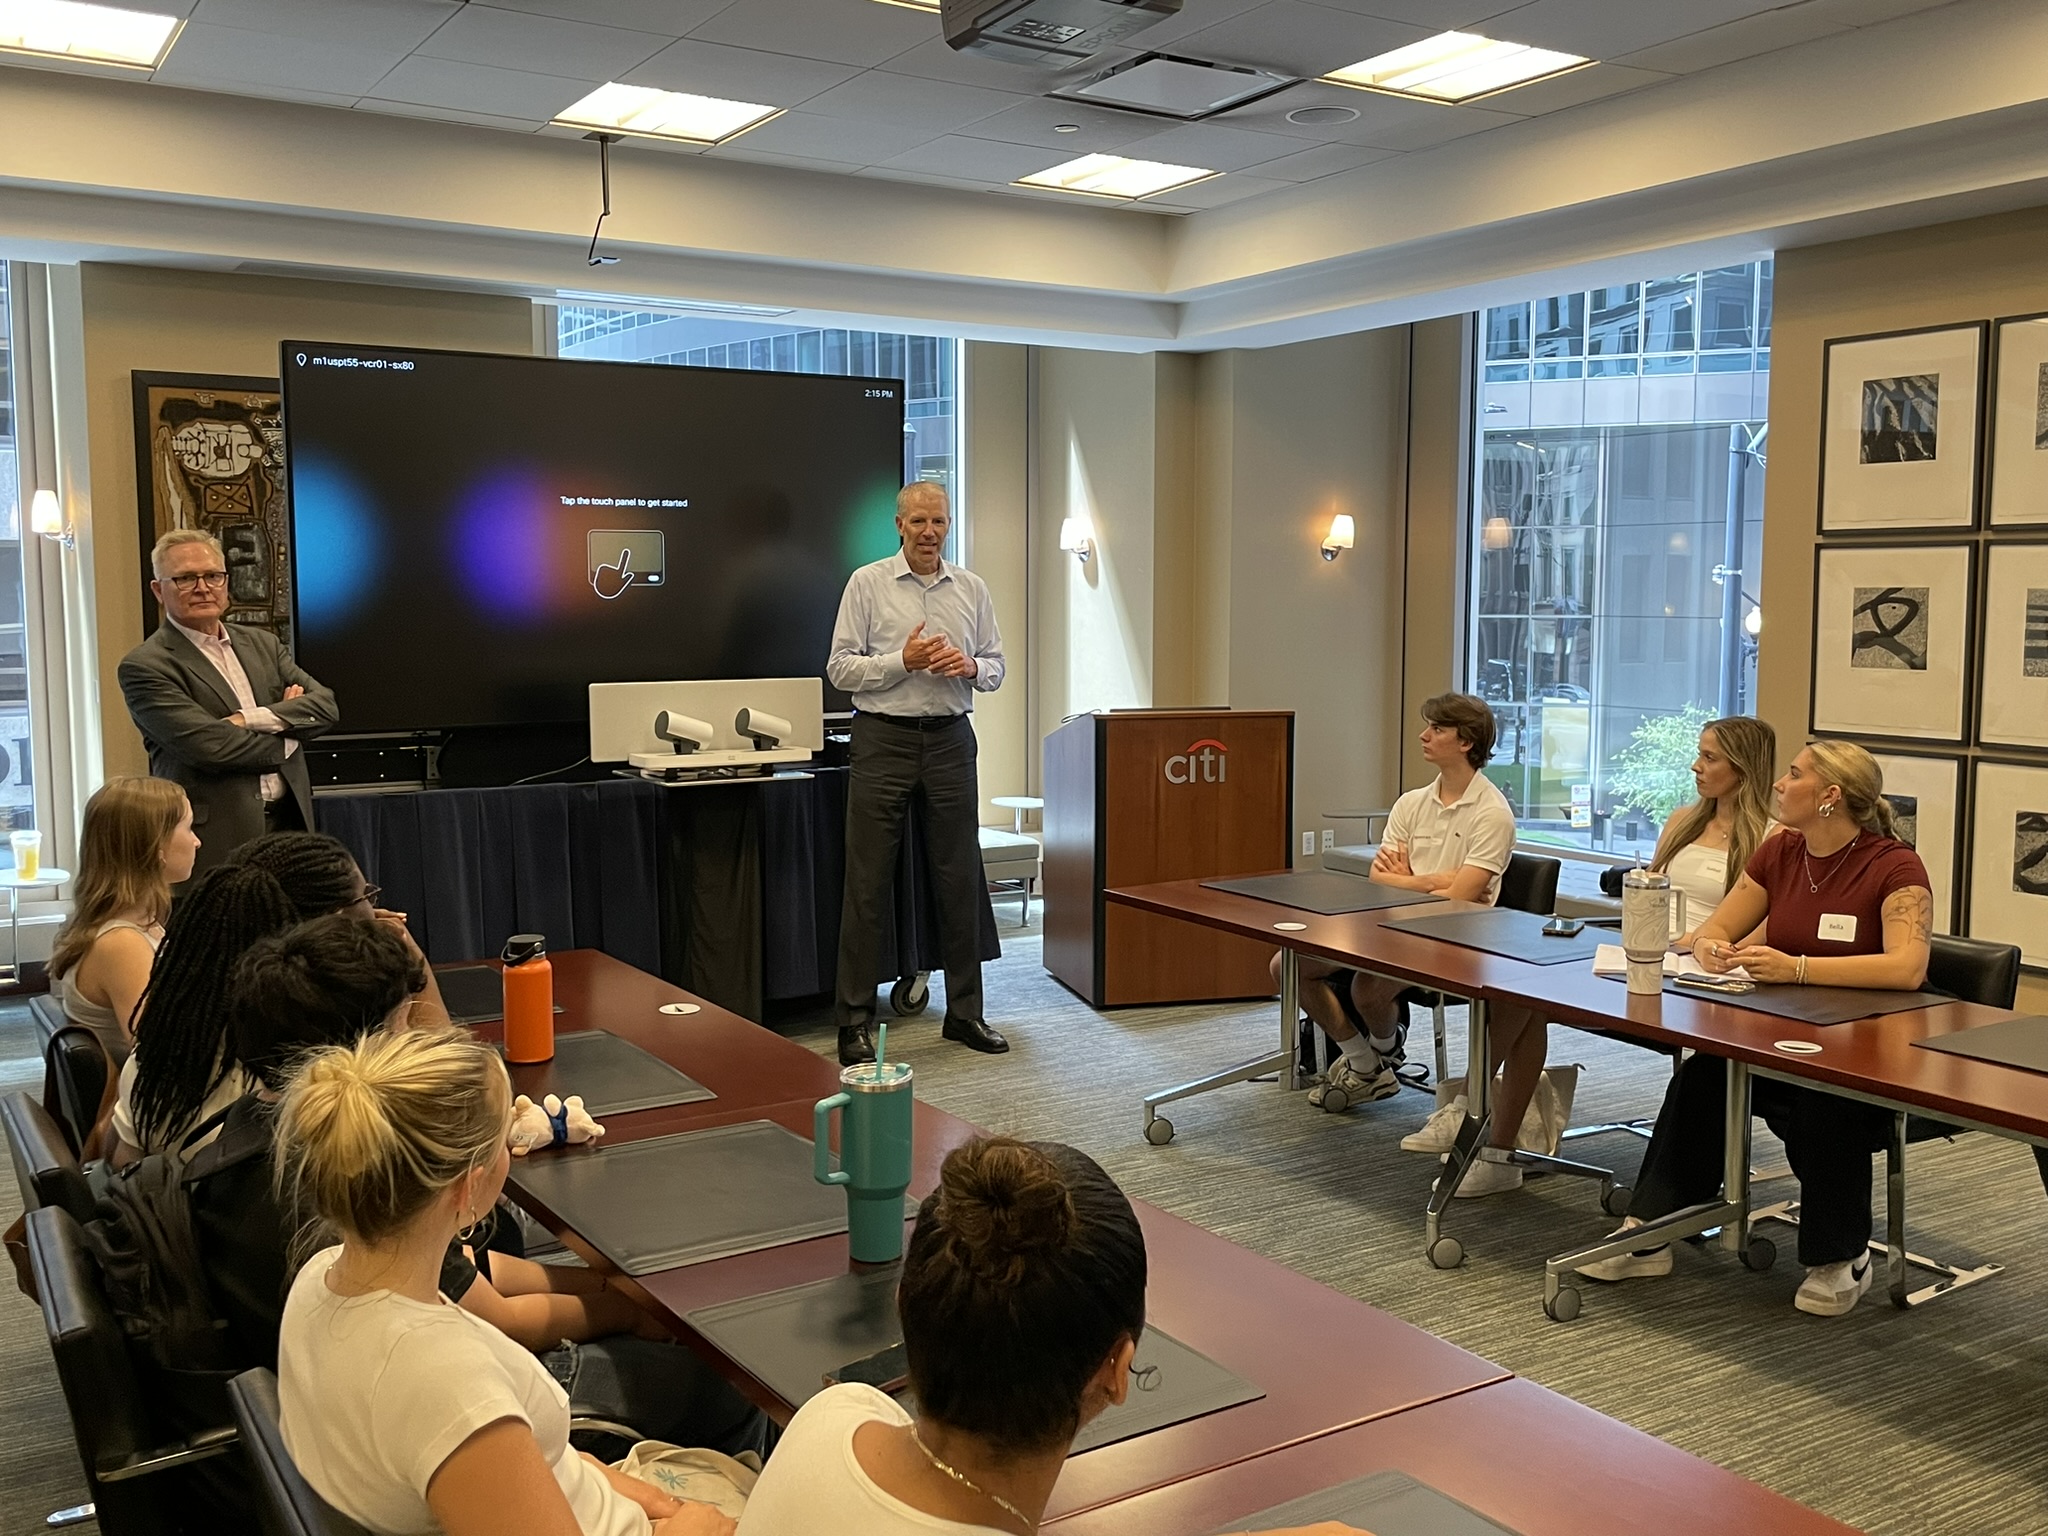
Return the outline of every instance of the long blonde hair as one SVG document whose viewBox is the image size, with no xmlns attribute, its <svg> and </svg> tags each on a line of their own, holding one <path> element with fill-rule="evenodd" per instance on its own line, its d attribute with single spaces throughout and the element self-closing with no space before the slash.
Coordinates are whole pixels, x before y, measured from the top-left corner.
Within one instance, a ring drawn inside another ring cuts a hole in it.
<svg viewBox="0 0 2048 1536">
<path fill-rule="evenodd" d="M 440 1193 L 492 1159 L 505 1144 L 511 1117 L 510 1081 L 496 1052 L 456 1029 L 370 1034 L 352 1045 L 333 1047 L 310 1054 L 286 1089 L 277 1115 L 277 1182 L 285 1208 L 312 1214 L 347 1237 L 371 1244 L 393 1237 L 413 1222 Z"/>
<path fill-rule="evenodd" d="M 54 942 L 47 972 L 53 982 L 82 962 L 105 924 L 127 912 L 141 913 L 147 923 L 161 923 L 169 913 L 171 897 L 163 866 L 163 846 L 187 812 L 187 797 L 180 785 L 165 779 L 127 776 L 108 779 L 87 802 L 82 820 L 73 910 Z"/>
<path fill-rule="evenodd" d="M 1839 740 L 1823 739 L 1810 742 L 1806 748 L 1824 784 L 1832 784 L 1840 790 L 1842 808 L 1861 830 L 1888 837 L 1896 837 L 1895 815 L 1891 803 L 1884 798 L 1882 771 L 1870 753 L 1859 745 Z"/>
<path fill-rule="evenodd" d="M 1770 725 L 1752 717 L 1738 716 L 1712 720 L 1702 727 L 1702 736 L 1713 731 L 1719 751 L 1739 776 L 1734 796 L 1724 892 L 1731 890 L 1767 833 L 1771 819 L 1771 785 L 1775 777 L 1776 734 Z M 1677 854 L 1702 836 L 1718 815 L 1718 797 L 1706 797 L 1674 815 L 1663 830 L 1650 868 L 1663 871 Z"/>
</svg>

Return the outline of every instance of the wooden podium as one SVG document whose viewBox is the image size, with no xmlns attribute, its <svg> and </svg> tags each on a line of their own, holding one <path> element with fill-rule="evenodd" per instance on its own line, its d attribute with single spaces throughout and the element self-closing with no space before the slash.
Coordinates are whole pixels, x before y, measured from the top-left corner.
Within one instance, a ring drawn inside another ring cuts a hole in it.
<svg viewBox="0 0 2048 1536">
<path fill-rule="evenodd" d="M 1291 868 L 1293 715 L 1290 711 L 1120 710 L 1074 717 L 1046 738 L 1044 753 L 1044 967 L 1095 1007 L 1266 997 L 1275 990 L 1267 967 L 1275 947 L 1105 902 L 1104 890 L 1168 880 L 1235 876 Z"/>
</svg>

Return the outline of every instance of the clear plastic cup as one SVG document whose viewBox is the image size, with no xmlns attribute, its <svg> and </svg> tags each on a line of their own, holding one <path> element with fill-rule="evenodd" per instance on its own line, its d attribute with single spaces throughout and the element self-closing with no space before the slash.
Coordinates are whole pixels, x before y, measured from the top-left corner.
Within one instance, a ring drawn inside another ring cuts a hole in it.
<svg viewBox="0 0 2048 1536">
<path fill-rule="evenodd" d="M 43 834 L 37 830 L 19 830 L 9 834 L 17 878 L 24 880 L 35 880 L 40 872 L 40 857 Z"/>
</svg>

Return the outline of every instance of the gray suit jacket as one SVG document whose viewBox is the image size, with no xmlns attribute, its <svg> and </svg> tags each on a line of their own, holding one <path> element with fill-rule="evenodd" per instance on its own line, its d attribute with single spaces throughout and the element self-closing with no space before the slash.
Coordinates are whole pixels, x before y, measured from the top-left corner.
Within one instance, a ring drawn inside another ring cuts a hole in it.
<svg viewBox="0 0 2048 1536">
<path fill-rule="evenodd" d="M 266 772 L 280 772 L 309 829 L 313 824 L 310 784 L 303 751 L 286 758 L 286 738 L 311 739 L 335 727 L 340 717 L 333 692 L 299 668 L 282 645 L 269 631 L 232 624 L 225 626 L 258 704 L 271 708 L 289 727 L 283 735 L 258 732 L 226 722 L 240 707 L 228 683 L 208 659 L 168 621 L 120 661 L 117 676 L 132 719 L 145 739 L 152 774 L 182 784 L 192 805 L 195 830 L 202 841 L 194 873 L 212 867 L 265 830 L 259 778 Z M 295 684 L 306 690 L 300 698 L 283 701 L 285 687 Z"/>
</svg>

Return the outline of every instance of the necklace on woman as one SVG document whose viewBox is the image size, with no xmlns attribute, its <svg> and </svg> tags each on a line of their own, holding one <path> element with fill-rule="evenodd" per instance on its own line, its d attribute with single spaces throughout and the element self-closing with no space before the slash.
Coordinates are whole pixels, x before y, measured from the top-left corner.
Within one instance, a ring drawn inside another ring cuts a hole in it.
<svg viewBox="0 0 2048 1536">
<path fill-rule="evenodd" d="M 1012 1503 L 1001 1496 L 983 1488 L 937 1456 L 923 1440 L 917 1426 L 912 1424 L 913 1441 L 934 1468 L 958 1484 L 996 1505 L 1020 1523 L 1026 1532 L 1035 1533 L 1038 1525 Z"/>
<path fill-rule="evenodd" d="M 1804 846 L 1801 851 L 1805 875 L 1809 883 L 1810 894 L 1818 894 L 1821 888 L 1842 866 L 1847 856 L 1860 842 L 1860 831 L 1846 847 L 1833 857 L 1835 861 L 1818 880 L 1815 879 L 1810 858 Z"/>
</svg>

